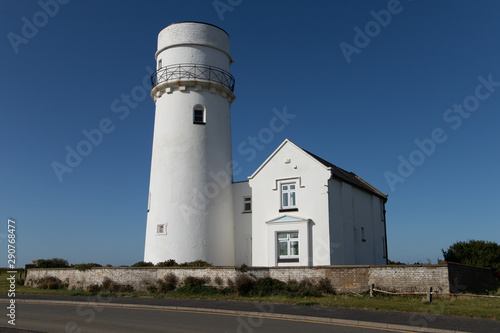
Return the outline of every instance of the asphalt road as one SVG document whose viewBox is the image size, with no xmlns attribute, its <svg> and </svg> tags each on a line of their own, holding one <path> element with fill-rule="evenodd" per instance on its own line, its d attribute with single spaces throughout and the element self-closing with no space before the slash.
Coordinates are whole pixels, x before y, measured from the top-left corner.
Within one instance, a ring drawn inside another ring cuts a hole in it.
<svg viewBox="0 0 500 333">
<path fill-rule="evenodd" d="M 228 314 L 173 310 L 129 308 L 106 306 L 27 304 L 18 304 L 17 309 L 16 328 L 20 329 L 45 332 L 87 332 L 91 333 L 112 332 L 136 333 L 141 332 L 173 332 L 177 333 L 192 332 L 267 332 L 271 333 L 282 332 L 293 333 L 297 332 L 333 333 L 337 332 L 358 333 L 403 332 L 399 330 L 378 329 L 349 325 L 316 322 L 303 320 L 276 318 L 262 318 Z"/>
</svg>

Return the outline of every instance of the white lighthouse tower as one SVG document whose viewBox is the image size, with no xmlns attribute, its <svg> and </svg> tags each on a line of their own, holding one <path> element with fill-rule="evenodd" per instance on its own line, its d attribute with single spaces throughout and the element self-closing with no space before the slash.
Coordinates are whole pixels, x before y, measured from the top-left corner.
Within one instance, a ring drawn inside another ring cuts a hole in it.
<svg viewBox="0 0 500 333">
<path fill-rule="evenodd" d="M 178 263 L 201 259 L 217 265 L 234 265 L 234 226 L 232 208 L 232 163 L 230 106 L 234 98 L 234 79 L 230 73 L 231 58 L 229 36 L 224 30 L 210 24 L 194 22 L 183 22 L 170 25 L 160 32 L 158 38 L 158 49 L 156 53 L 157 70 L 152 77 L 153 88 L 151 94 L 156 103 L 145 248 L 144 260 L 156 263 L 174 258 Z"/>
</svg>

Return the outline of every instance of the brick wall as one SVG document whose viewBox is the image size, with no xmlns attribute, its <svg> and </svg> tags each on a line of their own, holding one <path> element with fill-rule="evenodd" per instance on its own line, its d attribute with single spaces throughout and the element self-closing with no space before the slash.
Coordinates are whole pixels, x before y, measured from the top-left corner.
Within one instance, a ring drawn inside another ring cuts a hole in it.
<svg viewBox="0 0 500 333">
<path fill-rule="evenodd" d="M 256 278 L 271 277 L 285 282 L 292 279 L 299 281 L 305 278 L 316 280 L 322 278 L 328 278 L 338 293 L 361 292 L 368 291 L 370 284 L 375 284 L 376 288 L 392 291 L 405 292 L 426 291 L 429 286 L 437 291 L 445 293 L 456 290 L 449 285 L 455 281 L 459 285 L 472 286 L 482 279 L 489 281 L 488 275 L 491 271 L 468 266 L 445 263 L 441 265 L 397 266 L 326 266 L 304 267 L 274 267 L 270 268 L 258 267 L 249 267 L 245 273 L 240 272 L 236 267 L 184 268 L 136 268 L 116 267 L 110 268 L 104 267 L 81 271 L 69 268 L 63 269 L 30 269 L 27 275 L 25 285 L 36 287 L 38 280 L 46 276 L 54 276 L 69 284 L 70 289 L 84 289 L 93 284 L 101 284 L 106 277 L 120 284 L 133 286 L 135 290 L 142 291 L 159 279 L 170 273 L 174 273 L 180 280 L 188 276 L 206 278 L 210 280 L 209 284 L 216 286 L 215 277 L 221 278 L 225 287 L 229 278 L 233 280 L 240 274 L 247 274 Z"/>
</svg>

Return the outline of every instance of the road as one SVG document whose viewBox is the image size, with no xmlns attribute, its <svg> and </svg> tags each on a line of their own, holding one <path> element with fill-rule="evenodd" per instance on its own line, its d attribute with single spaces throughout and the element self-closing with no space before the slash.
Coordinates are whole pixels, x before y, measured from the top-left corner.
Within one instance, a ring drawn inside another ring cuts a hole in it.
<svg viewBox="0 0 500 333">
<path fill-rule="evenodd" d="M 25 304 L 17 304 L 16 328 L 27 330 L 47 332 L 68 332 L 81 333 L 90 332 L 94 333 L 107 332 L 198 332 L 234 332 L 238 333 L 263 332 L 284 332 L 291 333 L 298 332 L 331 333 L 339 332 L 352 333 L 357 332 L 370 333 L 393 332 L 409 332 L 399 330 L 366 328 L 360 326 L 315 322 L 307 320 L 253 317 L 236 314 L 199 312 L 195 310 L 190 311 L 155 308 L 145 309 L 132 306 L 126 308 L 117 306 L 50 304 Z M 0 326 L 8 326 L 4 321 Z"/>
</svg>

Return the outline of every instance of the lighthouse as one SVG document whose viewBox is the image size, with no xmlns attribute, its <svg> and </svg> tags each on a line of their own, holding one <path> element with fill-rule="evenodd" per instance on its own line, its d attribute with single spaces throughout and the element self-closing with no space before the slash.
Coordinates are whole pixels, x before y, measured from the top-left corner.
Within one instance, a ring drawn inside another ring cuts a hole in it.
<svg viewBox="0 0 500 333">
<path fill-rule="evenodd" d="M 181 263 L 200 259 L 219 266 L 231 266 L 235 264 L 232 182 L 231 116 L 230 108 L 234 98 L 234 77 L 230 74 L 231 58 L 229 36 L 225 31 L 213 25 L 197 22 L 182 22 L 169 25 L 159 33 L 157 50 L 155 54 L 157 69 L 153 75 L 151 96 L 156 103 L 154 127 L 144 261 L 156 263 L 171 259 Z"/>
</svg>

